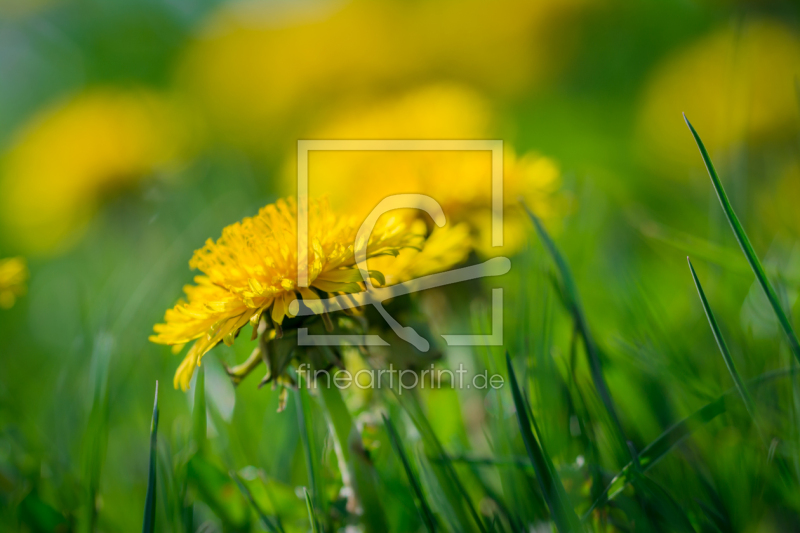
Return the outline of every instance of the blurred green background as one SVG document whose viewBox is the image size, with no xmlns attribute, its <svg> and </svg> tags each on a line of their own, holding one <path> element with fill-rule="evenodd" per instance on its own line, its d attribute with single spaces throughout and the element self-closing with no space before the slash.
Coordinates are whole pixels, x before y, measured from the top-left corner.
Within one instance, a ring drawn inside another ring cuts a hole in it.
<svg viewBox="0 0 800 533">
<path fill-rule="evenodd" d="M 627 440 L 639 452 L 677 421 L 714 400 L 734 385 L 711 334 L 684 259 L 690 255 L 744 379 L 795 365 L 775 318 L 734 239 L 681 113 L 685 111 L 709 149 L 735 208 L 787 310 L 795 310 L 800 282 L 800 154 L 799 138 L 800 8 L 796 2 L 547 0 L 543 1 L 286 1 L 150 0 L 130 1 L 0 0 L 0 258 L 23 257 L 30 271 L 26 293 L 4 298 L 0 319 L 0 525 L 8 531 L 130 531 L 142 522 L 148 476 L 148 441 L 154 383 L 159 379 L 160 433 L 156 531 L 260 531 L 259 516 L 228 472 L 235 472 L 267 514 L 280 517 L 287 532 L 310 530 L 302 489 L 310 479 L 298 421 L 298 398 L 291 394 L 285 412 L 277 413 L 278 391 L 259 389 L 253 376 L 234 389 L 222 366 L 246 359 L 250 345 L 218 346 L 204 361 L 209 447 L 204 459 L 190 463 L 193 396 L 170 387 L 180 357 L 146 339 L 194 274 L 186 267 L 192 252 L 230 223 L 293 191 L 291 166 L 297 139 L 325 136 L 499 138 L 519 154 L 539 153 L 559 168 L 554 201 L 542 200 L 546 224 L 571 267 Z M 794 380 L 783 378 L 751 391 L 762 418 L 760 436 L 742 405 L 734 403 L 646 472 L 647 480 L 591 514 L 586 527 L 601 531 L 800 531 L 799 396 Z M 422 409 L 447 453 L 491 460 L 453 462 L 466 492 L 455 497 L 424 475 L 435 462 L 409 415 L 392 399 L 345 397 L 373 459 L 389 531 L 425 531 L 411 486 L 379 415 L 390 412 L 443 530 L 481 530 L 457 501 L 471 501 L 490 530 L 549 530 L 547 509 L 528 461 L 509 393 L 443 390 L 420 393 Z M 589 371 L 558 289 L 556 269 L 530 225 L 524 222 L 506 286 L 505 347 L 491 351 L 445 350 L 445 366 L 461 361 L 506 373 L 503 350 L 509 351 L 537 419 L 540 435 L 580 516 L 629 459 L 615 445 Z M 306 397 L 325 528 L 375 528 L 343 507 L 337 461 L 318 405 Z M 450 297 L 448 324 L 463 334 L 486 316 L 478 304 L 490 299 L 490 281 Z M 777 471 L 775 456 L 786 465 L 788 481 Z"/>
</svg>

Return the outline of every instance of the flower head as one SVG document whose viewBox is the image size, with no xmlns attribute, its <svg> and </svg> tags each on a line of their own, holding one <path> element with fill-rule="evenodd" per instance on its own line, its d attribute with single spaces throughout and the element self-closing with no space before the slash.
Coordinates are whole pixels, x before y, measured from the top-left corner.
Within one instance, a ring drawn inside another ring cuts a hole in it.
<svg viewBox="0 0 800 533">
<path fill-rule="evenodd" d="M 393 194 L 412 193 L 428 195 L 440 204 L 450 222 L 465 223 L 470 227 L 474 248 L 485 257 L 502 252 L 492 247 L 493 157 L 489 150 L 457 150 L 447 151 L 417 150 L 398 151 L 386 150 L 316 150 L 308 154 L 309 188 L 314 194 L 327 195 L 334 207 L 364 217 L 385 198 Z M 307 135 L 311 139 L 494 139 L 497 127 L 493 122 L 491 104 L 478 93 L 455 84 L 438 84 L 419 88 L 395 98 L 345 108 Z M 513 253 L 522 248 L 529 223 L 518 205 L 521 197 L 542 218 L 549 222 L 567 211 L 567 197 L 561 190 L 561 171 L 554 159 L 532 152 L 519 154 L 506 145 L 503 158 L 504 231 L 506 235 L 502 253 Z M 284 187 L 288 190 L 296 184 L 295 157 L 286 163 Z"/>
<path fill-rule="evenodd" d="M 420 246 L 423 236 L 397 217 L 383 217 L 369 238 L 356 242 L 360 223 L 356 218 L 337 216 L 329 207 L 327 201 L 310 201 L 308 216 L 307 278 L 309 287 L 298 286 L 298 255 L 297 206 L 293 199 L 280 200 L 261 209 L 259 214 L 226 227 L 217 241 L 208 240 L 204 247 L 195 252 L 189 266 L 204 273 L 195 278 L 195 284 L 184 287 L 187 299 L 166 312 L 165 323 L 156 325 L 150 341 L 174 346 L 178 351 L 188 342 L 195 341 L 177 372 L 174 381 L 176 387 L 188 388 L 195 366 L 199 365 L 203 355 L 221 341 L 231 345 L 242 327 L 251 323 L 254 335 L 262 316 L 268 316 L 277 330 L 290 313 L 289 304 L 299 296 L 313 309 L 315 300 L 326 294 L 351 293 L 362 290 L 362 273 L 356 266 L 355 254 L 366 249 L 367 258 L 385 255 L 396 256 L 402 248 Z M 371 269 L 369 275 L 380 284 L 385 280 L 380 272 Z"/>
<path fill-rule="evenodd" d="M 697 157 L 697 149 L 680 117 L 683 111 L 702 134 L 704 143 L 711 154 L 720 153 L 745 146 L 750 150 L 778 142 L 793 142 L 797 135 L 795 78 L 800 66 L 800 39 L 793 28 L 776 19 L 762 18 L 749 18 L 740 25 L 724 25 L 669 55 L 654 69 L 644 87 L 637 125 L 643 159 L 653 170 L 671 178 L 694 176 L 686 168 L 703 164 Z"/>
<path fill-rule="evenodd" d="M 354 94 L 373 94 L 389 87 L 406 87 L 417 80 L 443 76 L 478 86 L 496 95 L 520 94 L 555 78 L 570 60 L 572 32 L 552 31 L 576 17 L 594 0 L 502 0 L 490 3 L 473 0 L 458 2 L 374 2 L 359 0 L 328 5 L 321 17 L 319 12 L 271 2 L 227 2 L 209 16 L 205 29 L 189 46 L 180 70 L 187 89 L 199 103 L 213 126 L 223 132 L 225 139 L 259 151 L 270 131 L 285 131 L 276 124 L 292 128 L 306 118 L 307 109 L 325 108 Z M 556 47 L 561 52 L 556 56 L 551 51 Z"/>
<path fill-rule="evenodd" d="M 75 241 L 104 200 L 111 194 L 132 186 L 144 177 L 168 168 L 178 160 L 184 149 L 186 137 L 181 116 L 166 98 L 150 91 L 95 89 L 78 95 L 43 111 L 33 118 L 16 136 L 0 162 L 0 222 L 15 245 L 30 253 L 45 253 L 64 248 Z"/>
<path fill-rule="evenodd" d="M 0 308 L 9 308 L 13 306 L 17 298 L 25 294 L 26 290 L 25 284 L 28 278 L 28 271 L 25 259 L 18 257 L 0 260 Z"/>
<path fill-rule="evenodd" d="M 448 224 L 443 227 L 435 228 L 427 237 L 421 248 L 408 248 L 401 250 L 397 257 L 382 256 L 373 258 L 368 262 L 369 268 L 381 271 L 388 286 L 408 281 L 424 276 L 445 271 L 465 261 L 472 248 L 472 240 L 469 226 L 463 222 L 459 224 Z M 416 219 L 412 226 L 415 232 L 425 232 L 425 225 L 422 220 Z"/>
</svg>

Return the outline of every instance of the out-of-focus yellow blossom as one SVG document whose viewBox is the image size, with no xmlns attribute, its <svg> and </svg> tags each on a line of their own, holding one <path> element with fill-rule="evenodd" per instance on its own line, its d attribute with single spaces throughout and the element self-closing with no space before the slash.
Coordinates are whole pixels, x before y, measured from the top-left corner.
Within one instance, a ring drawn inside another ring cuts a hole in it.
<svg viewBox="0 0 800 533">
<path fill-rule="evenodd" d="M 774 180 L 763 180 L 755 192 L 759 225 L 769 228 L 769 234 L 790 235 L 796 238 L 800 233 L 800 213 L 796 206 L 797 200 L 800 196 L 800 165 L 794 160 L 784 164 L 783 168 L 774 173 Z"/>
<path fill-rule="evenodd" d="M 276 202 L 261 209 L 258 215 L 226 227 L 216 242 L 210 240 L 195 253 L 189 265 L 205 274 L 195 278 L 195 285 L 187 285 L 184 289 L 188 301 L 181 301 L 165 314 L 165 323 L 154 326 L 156 334 L 149 338 L 153 342 L 175 346 L 178 351 L 188 342 L 195 341 L 176 373 L 174 384 L 186 390 L 203 355 L 220 342 L 231 345 L 240 329 L 250 322 L 254 336 L 263 313 L 268 312 L 273 323 L 279 325 L 290 315 L 289 304 L 299 295 L 310 308 L 314 309 L 314 301 L 324 294 L 354 293 L 362 290 L 362 274 L 355 264 L 355 254 L 366 247 L 368 258 L 384 255 L 395 255 L 403 248 L 420 245 L 423 237 L 398 218 L 386 218 L 375 228 L 367 242 L 355 242 L 360 223 L 355 217 L 336 214 L 329 207 L 327 201 L 310 201 L 308 217 L 308 280 L 310 288 L 298 287 L 297 230 L 296 203 L 291 199 Z M 384 276 L 372 269 L 368 274 L 380 284 Z"/>
<path fill-rule="evenodd" d="M 503 253 L 512 253 L 521 249 L 528 240 L 530 221 L 518 202 L 523 200 L 539 218 L 558 227 L 559 217 L 567 213 L 569 198 L 559 193 L 561 186 L 561 172 L 559 166 L 553 159 L 530 152 L 519 157 L 511 150 L 507 150 L 504 159 L 504 196 L 506 204 L 503 216 L 504 238 Z M 475 248 L 485 255 L 494 255 L 491 240 L 491 212 L 487 209 L 473 210 L 465 206 L 465 217 L 475 229 L 476 235 Z"/>
<path fill-rule="evenodd" d="M 29 275 L 26 262 L 23 258 L 19 257 L 14 258 L 0 259 L 0 308 L 8 309 L 13 306 L 17 298 L 25 294 L 26 290 L 26 283 Z"/>
<path fill-rule="evenodd" d="M 681 112 L 685 112 L 702 137 L 711 154 L 746 144 L 754 145 L 796 135 L 797 96 L 795 90 L 795 80 L 800 68 L 800 36 L 780 23 L 770 20 L 749 20 L 738 26 L 725 27 L 705 37 L 666 59 L 652 74 L 645 90 L 639 120 L 641 139 L 647 158 L 656 170 L 665 170 L 670 176 L 686 176 L 685 164 L 701 165 L 696 147 L 681 117 Z M 676 163 L 684 165 L 683 169 L 676 167 Z"/>
<path fill-rule="evenodd" d="M 0 222 L 15 245 L 32 253 L 42 253 L 65 247 L 75 241 L 102 201 L 109 194 L 133 185 L 144 176 L 166 168 L 178 158 L 184 145 L 185 137 L 179 115 L 164 98 L 148 91 L 125 91 L 106 89 L 84 93 L 44 111 L 34 118 L 24 127 L 0 162 Z"/>
<path fill-rule="evenodd" d="M 473 0 L 420 2 L 355 0 L 348 2 L 330 2 L 313 10 L 285 3 L 241 2 L 226 4 L 214 14 L 188 52 L 182 69 L 184 83 L 217 127 L 229 138 L 262 149 L 266 138 L 286 129 L 276 124 L 297 125 L 298 116 L 318 117 L 332 100 L 370 96 L 416 84 L 425 79 L 451 79 L 469 83 L 501 95 L 518 94 L 530 87 L 540 85 L 569 63 L 576 34 L 569 22 L 593 0 L 502 0 L 495 2 Z"/>
<path fill-rule="evenodd" d="M 381 200 L 393 194 L 412 193 L 429 195 L 441 205 L 450 223 L 468 222 L 475 238 L 473 244 L 485 255 L 495 254 L 491 247 L 492 155 L 489 151 L 315 151 L 308 155 L 309 192 L 314 195 L 328 195 L 335 207 L 364 218 Z M 355 108 L 346 108 L 329 122 L 313 131 L 308 138 L 321 139 L 491 139 L 493 129 L 491 107 L 477 93 L 456 85 L 436 85 L 423 88 L 395 99 Z M 564 199 L 559 195 L 560 171 L 552 159 L 533 153 L 518 156 L 507 146 L 504 155 L 503 167 L 504 209 L 504 253 L 516 252 L 523 242 L 526 226 L 518 202 L 521 197 L 544 219 L 551 219 L 564 210 Z M 296 182 L 295 160 L 291 158 L 285 173 L 285 190 L 292 191 Z"/>
<path fill-rule="evenodd" d="M 369 268 L 377 270 L 384 274 L 387 287 L 393 285 L 428 275 L 445 271 L 454 266 L 464 262 L 472 249 L 472 245 L 469 226 L 464 223 L 459 224 L 448 224 L 440 228 L 435 228 L 427 238 L 421 248 L 407 248 L 400 251 L 397 257 L 382 256 L 371 259 L 368 263 Z M 425 224 L 421 219 L 413 222 L 415 232 L 425 232 Z"/>
</svg>

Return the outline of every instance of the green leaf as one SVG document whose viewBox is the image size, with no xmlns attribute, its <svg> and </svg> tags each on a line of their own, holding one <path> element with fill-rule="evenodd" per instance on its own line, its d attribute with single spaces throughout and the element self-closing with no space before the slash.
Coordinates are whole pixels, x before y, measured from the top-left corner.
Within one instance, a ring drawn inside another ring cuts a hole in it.
<svg viewBox="0 0 800 533">
<path fill-rule="evenodd" d="M 541 488 L 552 517 L 559 532 L 576 532 L 584 530 L 571 504 L 564 488 L 542 443 L 535 437 L 531 428 L 531 423 L 536 423 L 531 412 L 529 420 L 529 412 L 518 385 L 510 357 L 506 353 L 506 359 L 511 389 L 523 441 L 536 473 Z"/>
<path fill-rule="evenodd" d="M 414 492 L 417 497 L 420 508 L 421 515 L 428 530 L 432 533 L 436 530 L 436 520 L 424 496 L 420 483 L 411 467 L 395 429 L 387 415 L 383 415 L 384 422 L 393 447 L 400 458 L 404 469 Z"/>
<path fill-rule="evenodd" d="M 746 234 L 735 213 L 707 151 L 697 132 L 684 114 L 684 119 L 692 134 L 700 152 L 725 215 L 742 250 L 752 270 L 765 293 L 775 313 L 782 328 L 787 336 L 790 348 L 800 363 L 800 344 L 789 319 L 783 308 L 775 291 L 767 277 L 765 271 L 758 258 Z"/>
<path fill-rule="evenodd" d="M 148 484 L 144 511 L 143 528 L 143 533 L 153 533 L 155 529 L 156 491 L 156 469 L 157 447 L 157 432 L 159 412 L 158 411 L 158 381 L 156 381 L 155 396 L 151 426 L 149 467 Z"/>
</svg>

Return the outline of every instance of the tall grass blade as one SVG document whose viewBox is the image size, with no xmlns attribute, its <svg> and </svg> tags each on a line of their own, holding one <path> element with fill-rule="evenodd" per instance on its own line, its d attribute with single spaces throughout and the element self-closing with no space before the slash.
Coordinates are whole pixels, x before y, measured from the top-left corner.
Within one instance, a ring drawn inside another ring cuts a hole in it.
<svg viewBox="0 0 800 533">
<path fill-rule="evenodd" d="M 533 223 L 537 233 L 556 266 L 560 276 L 562 284 L 563 294 L 570 312 L 584 342 L 589 362 L 592 379 L 598 394 L 612 422 L 612 429 L 617 441 L 620 457 L 629 456 L 627 441 L 612 398 L 604 377 L 598 348 L 589 328 L 572 274 L 567 263 L 539 219 L 530 209 L 525 202 L 521 201 L 523 207 Z"/>
<path fill-rule="evenodd" d="M 330 430 L 344 484 L 352 489 L 358 505 L 363 509 L 363 522 L 366 532 L 385 532 L 387 528 L 383 506 L 378 496 L 374 467 L 365 450 L 361 438 L 342 396 L 341 390 L 333 385 L 320 383 L 318 387 L 321 401 Z"/>
<path fill-rule="evenodd" d="M 516 529 L 524 529 L 522 520 L 514 513 L 509 508 L 503 495 L 494 489 L 486 479 L 485 480 L 475 465 L 469 465 L 469 470 L 485 495 L 487 500 L 494 502 L 498 509 L 494 514 L 492 523 L 489 528 L 495 528 L 498 524 L 501 530 L 504 528 L 500 515 L 504 516 L 510 526 Z"/>
<path fill-rule="evenodd" d="M 531 474 L 511 465 L 496 464 L 496 471 L 500 481 L 500 488 L 505 500 L 504 505 L 508 510 L 507 517 L 511 528 L 515 531 L 524 530 L 524 524 L 534 523 L 547 512 L 545 503 L 537 489 Z M 489 417 L 487 431 L 491 436 L 492 450 L 496 456 L 510 458 L 513 462 L 514 452 L 513 442 L 518 434 L 515 424 L 503 417 Z M 501 347 L 487 347 L 477 353 L 482 355 L 483 367 L 494 375 L 499 374 L 504 364 L 505 354 Z M 473 313 L 473 328 L 479 334 L 486 335 L 492 333 L 488 318 L 485 314 Z M 545 305 L 545 324 L 549 323 L 553 307 L 549 295 L 552 288 L 548 282 L 539 281 L 546 296 Z M 499 413 L 511 412 L 506 409 L 507 401 L 503 394 L 495 394 L 494 398 Z M 520 458 L 530 468 L 529 459 L 525 456 Z M 462 463 L 451 455 L 450 462 Z M 475 472 L 476 464 L 467 462 Z M 520 348 L 526 350 L 524 342 Z M 526 343 L 529 335 L 525 335 Z"/>
<path fill-rule="evenodd" d="M 199 452 L 204 449 L 207 439 L 207 413 L 205 392 L 205 366 L 201 365 L 197 370 L 197 376 L 195 386 L 194 398 L 192 415 L 193 421 L 192 431 L 194 440 Z"/>
<path fill-rule="evenodd" d="M 400 458 L 404 469 L 414 492 L 418 500 L 422 517 L 429 532 L 436 532 L 436 520 L 424 496 L 420 483 L 411 467 L 395 429 L 388 416 L 383 415 L 384 422 L 393 447 Z"/>
<path fill-rule="evenodd" d="M 100 479 L 103 465 L 105 461 L 108 438 L 108 420 L 109 402 L 108 381 L 109 363 L 113 345 L 113 338 L 107 334 L 99 334 L 95 340 L 91 364 L 91 370 L 93 386 L 93 394 L 90 414 L 87 427 L 82 445 L 82 462 L 84 482 L 86 489 L 86 515 L 79 525 L 78 530 L 90 533 L 95 532 L 98 513 L 98 500 Z"/>
<path fill-rule="evenodd" d="M 455 463 L 464 463 L 469 465 L 497 467 L 506 466 L 527 467 L 531 467 L 530 460 L 526 457 L 521 456 L 517 457 L 480 457 L 463 454 L 455 454 L 444 457 L 432 457 L 431 460 L 435 462 L 442 462 L 449 461 Z"/>
<path fill-rule="evenodd" d="M 646 504 L 661 520 L 669 531 L 677 533 L 696 533 L 684 509 L 674 498 L 671 494 L 658 484 L 643 474 L 637 476 L 636 487 L 639 491 L 643 492 L 646 497 Z"/>
<path fill-rule="evenodd" d="M 706 424 L 727 411 L 729 403 L 735 398 L 739 396 L 739 390 L 734 386 L 719 397 L 673 425 L 666 430 L 640 452 L 637 457 L 642 473 L 646 472 L 672 451 L 676 446 L 695 431 Z M 635 474 L 636 467 L 633 461 L 625 466 L 611 481 L 598 498 L 580 519 L 585 522 L 594 510 L 600 507 L 621 493 Z M 792 368 L 767 372 L 747 381 L 745 385 L 749 389 L 769 383 L 778 379 L 791 376 L 800 373 L 800 368 Z"/>
<path fill-rule="evenodd" d="M 687 256 L 690 269 L 708 320 L 715 338 L 725 361 L 727 367 L 741 396 L 749 415 L 751 418 L 763 445 L 767 447 L 765 437 L 758 420 L 755 405 L 750 395 L 745 386 L 740 374 L 736 368 L 704 293 L 692 264 Z M 775 457 L 774 460 L 784 480 L 791 483 L 793 477 L 787 463 L 780 457 Z"/>
<path fill-rule="evenodd" d="M 789 319 L 781 304 L 777 294 L 766 275 L 765 271 L 758 258 L 746 234 L 735 213 L 707 151 L 702 141 L 684 113 L 685 121 L 691 132 L 698 147 L 725 215 L 744 254 L 759 283 L 764 291 L 777 317 L 779 322 L 787 337 L 790 349 L 800 363 L 800 344 Z"/>
<path fill-rule="evenodd" d="M 747 410 L 756 425 L 755 413 L 755 409 L 753 401 L 745 387 L 742 379 L 736 367 L 707 299 L 689 257 L 687 259 L 693 280 L 713 334 L 723 358 L 736 387 L 744 402 Z"/>
<path fill-rule="evenodd" d="M 468 492 L 461 481 L 457 471 L 450 461 L 445 460 L 440 463 L 443 469 L 433 468 L 431 472 L 423 472 L 421 477 L 432 481 L 431 486 L 437 486 L 442 500 L 447 502 L 447 508 L 442 507 L 439 509 L 452 515 L 460 522 L 458 531 L 474 531 L 466 517 L 467 513 L 481 533 L 487 533 L 486 527 Z M 403 408 L 422 437 L 427 455 L 446 458 L 447 454 L 427 418 L 416 396 L 412 395 L 403 396 L 395 387 L 389 386 L 399 405 Z"/>
<path fill-rule="evenodd" d="M 748 264 L 736 249 L 726 247 L 698 237 L 689 233 L 682 232 L 672 228 L 632 214 L 633 221 L 643 236 L 667 245 L 692 256 L 717 265 L 737 274 L 749 275 L 751 270 Z"/>
<path fill-rule="evenodd" d="M 314 509 L 308 490 L 304 488 L 304 492 L 307 509 L 310 523 L 311 523 L 312 533 L 320 533 L 320 529 L 314 511 Z"/>
<path fill-rule="evenodd" d="M 144 510 L 143 529 L 143 533 L 153 533 L 155 529 L 156 499 L 156 470 L 157 448 L 157 431 L 159 414 L 158 409 L 158 381 L 156 381 L 155 396 L 151 425 L 149 466 L 148 485 Z"/>
<path fill-rule="evenodd" d="M 536 473 L 540 485 L 552 517 L 559 532 L 578 532 L 583 530 L 580 522 L 557 474 L 554 469 L 545 449 L 534 435 L 531 426 L 533 419 L 529 419 L 528 408 L 520 390 L 510 357 L 506 353 L 506 360 L 508 368 L 511 389 L 523 441 Z"/>
<path fill-rule="evenodd" d="M 312 501 L 317 508 L 326 516 L 325 498 L 323 496 L 323 491 L 318 474 L 319 468 L 315 459 L 317 455 L 314 448 L 312 419 L 310 411 L 311 407 L 307 391 L 304 388 L 303 379 L 298 373 L 298 385 L 294 392 L 299 434 L 303 448 L 305 462 Z"/>
<path fill-rule="evenodd" d="M 274 520 L 265 514 L 253 497 L 252 494 L 236 472 L 232 471 L 229 474 L 236 484 L 242 494 L 252 507 L 263 524 L 265 528 L 272 533 L 282 533 L 282 528 L 279 520 Z"/>
<path fill-rule="evenodd" d="M 230 465 L 222 465 L 218 458 L 213 457 L 209 454 L 193 454 L 187 465 L 187 478 L 197 498 L 207 505 L 213 514 L 222 522 L 224 531 L 240 531 L 249 530 L 251 515 L 248 503 L 235 487 L 235 482 L 229 475 Z M 225 427 L 215 421 L 215 425 L 219 428 Z"/>
</svg>

